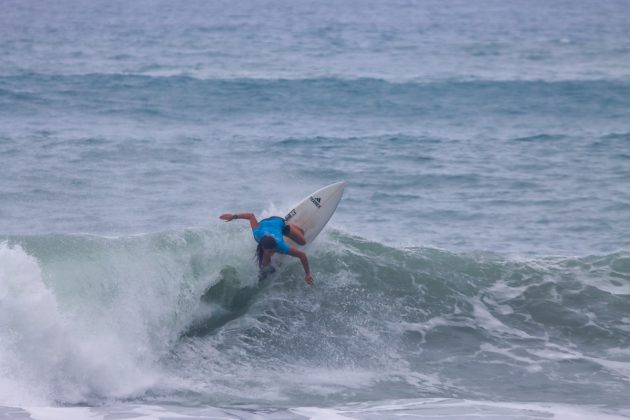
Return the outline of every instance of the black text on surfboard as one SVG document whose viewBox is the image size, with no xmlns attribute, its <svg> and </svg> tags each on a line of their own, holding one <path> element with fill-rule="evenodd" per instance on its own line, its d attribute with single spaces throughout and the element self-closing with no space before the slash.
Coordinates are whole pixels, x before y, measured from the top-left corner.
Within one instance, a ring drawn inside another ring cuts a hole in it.
<svg viewBox="0 0 630 420">
<path fill-rule="evenodd" d="M 310 199 L 310 200 L 317 208 L 321 208 L 321 198 L 319 197 L 315 197 L 315 198 L 311 196 Z"/>
<path fill-rule="evenodd" d="M 291 219 L 296 213 L 296 209 L 292 209 L 285 217 L 285 221 L 287 221 Z"/>
</svg>

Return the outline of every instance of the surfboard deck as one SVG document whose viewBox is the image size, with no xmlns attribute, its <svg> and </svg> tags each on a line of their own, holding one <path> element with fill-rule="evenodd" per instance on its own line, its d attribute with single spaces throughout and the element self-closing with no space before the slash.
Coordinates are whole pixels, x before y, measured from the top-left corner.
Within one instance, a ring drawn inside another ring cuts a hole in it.
<svg viewBox="0 0 630 420">
<path fill-rule="evenodd" d="M 285 221 L 295 224 L 303 230 L 305 239 L 307 245 L 316 238 L 326 225 L 334 213 L 343 195 L 346 183 L 345 181 L 341 181 L 329 185 L 322 188 L 309 195 L 288 211 L 285 217 Z M 293 247 L 297 245 L 294 242 L 287 238 Z"/>
<path fill-rule="evenodd" d="M 342 197 L 346 183 L 344 180 L 321 188 L 303 199 L 289 210 L 284 218 L 286 222 L 292 223 L 304 230 L 306 245 L 310 244 L 316 238 L 326 225 L 334 213 Z M 262 281 L 269 278 L 277 272 L 276 267 L 282 267 L 286 261 L 284 255 L 277 255 L 272 263 L 270 267 L 263 268 L 259 272 L 258 280 Z M 301 246 L 285 236 L 286 243 L 293 247 L 299 247 Z"/>
</svg>

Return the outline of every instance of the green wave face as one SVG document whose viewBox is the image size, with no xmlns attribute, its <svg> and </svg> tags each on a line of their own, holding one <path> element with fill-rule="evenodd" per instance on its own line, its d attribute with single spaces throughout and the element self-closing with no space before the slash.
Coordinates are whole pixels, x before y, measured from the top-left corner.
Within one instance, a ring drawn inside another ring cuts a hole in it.
<svg viewBox="0 0 630 420">
<path fill-rule="evenodd" d="M 613 402 L 627 394 L 630 360 L 626 350 L 630 341 L 630 254 L 622 253 L 581 258 L 552 257 L 525 259 L 487 253 L 457 254 L 433 248 L 396 248 L 331 230 L 308 250 L 316 282 L 311 288 L 303 282 L 303 273 L 298 261 L 285 261 L 270 278 L 260 283 L 253 262 L 253 246 L 248 232 L 232 225 L 226 230 L 191 230 L 118 238 L 58 235 L 7 238 L 1 245 L 5 271 L 1 274 L 3 307 L 3 359 L 14 362 L 3 367 L 16 381 L 44 380 L 43 397 L 65 402 L 78 402 L 105 397 L 176 398 L 190 393 L 210 402 L 257 402 L 269 400 L 299 404 L 352 401 L 362 399 L 446 396 L 457 398 L 541 398 L 540 388 L 550 389 L 549 400 L 573 401 L 570 390 L 582 391 L 587 385 L 595 399 Z M 46 376 L 10 374 L 16 360 L 47 372 Z M 559 380 L 565 387 L 554 391 Z"/>
</svg>

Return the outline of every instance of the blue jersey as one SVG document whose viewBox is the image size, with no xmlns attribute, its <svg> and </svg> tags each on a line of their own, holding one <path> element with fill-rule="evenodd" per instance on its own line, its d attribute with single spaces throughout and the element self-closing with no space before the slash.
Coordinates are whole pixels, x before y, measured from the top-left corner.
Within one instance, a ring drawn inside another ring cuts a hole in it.
<svg viewBox="0 0 630 420">
<path fill-rule="evenodd" d="M 290 249 L 288 245 L 284 242 L 283 233 L 285 226 L 285 221 L 280 217 L 275 216 L 261 220 L 258 227 L 252 229 L 254 238 L 258 242 L 266 235 L 272 236 L 276 242 L 276 250 L 281 253 L 288 254 Z"/>
</svg>

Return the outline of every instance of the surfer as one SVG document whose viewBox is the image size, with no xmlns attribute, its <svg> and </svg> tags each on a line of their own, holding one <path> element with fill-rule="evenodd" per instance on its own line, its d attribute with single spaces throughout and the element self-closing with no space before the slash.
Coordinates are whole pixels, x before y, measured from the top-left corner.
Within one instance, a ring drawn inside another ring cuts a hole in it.
<svg viewBox="0 0 630 420">
<path fill-rule="evenodd" d="M 301 228 L 291 223 L 287 223 L 283 218 L 275 216 L 264 219 L 259 222 L 253 213 L 245 213 L 235 214 L 227 213 L 219 217 L 227 222 L 237 219 L 248 219 L 255 239 L 258 244 L 256 251 L 256 258 L 258 265 L 261 269 L 270 265 L 272 256 L 276 252 L 287 254 L 300 259 L 305 272 L 305 280 L 307 284 L 311 285 L 313 280 L 306 254 L 294 247 L 289 247 L 284 240 L 284 235 L 301 245 L 305 245 L 304 232 Z"/>
</svg>

